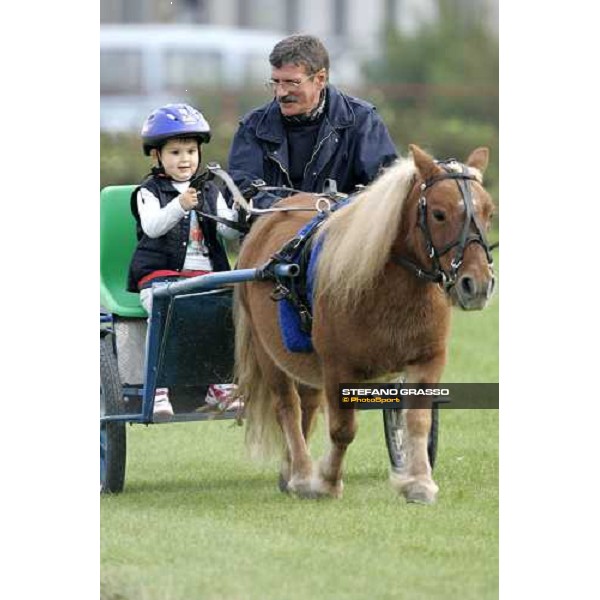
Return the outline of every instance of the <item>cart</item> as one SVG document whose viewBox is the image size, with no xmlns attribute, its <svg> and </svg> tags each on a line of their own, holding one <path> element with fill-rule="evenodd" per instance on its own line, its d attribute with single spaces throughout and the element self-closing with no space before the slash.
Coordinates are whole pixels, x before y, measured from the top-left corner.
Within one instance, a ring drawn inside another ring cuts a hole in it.
<svg viewBox="0 0 600 600">
<path fill-rule="evenodd" d="M 232 314 L 232 285 L 240 282 L 264 279 L 268 276 L 262 268 L 237 270 L 211 274 L 171 283 L 155 284 L 153 291 L 153 308 L 149 319 L 140 303 L 138 294 L 126 292 L 126 279 L 129 262 L 136 244 L 135 224 L 130 212 L 130 198 L 135 186 L 110 186 L 101 190 L 101 253 L 100 368 L 100 471 L 101 493 L 119 493 L 124 489 L 127 449 L 126 424 L 153 424 L 154 395 L 157 387 L 168 387 L 175 414 L 168 422 L 199 421 L 237 418 L 236 409 L 215 412 L 206 402 L 206 393 L 210 384 L 223 384 L 232 382 L 234 358 L 234 328 Z M 400 469 L 403 460 L 402 433 L 403 409 L 387 409 L 383 411 L 385 439 L 392 469 Z M 438 406 L 434 404 L 432 426 L 429 438 L 429 454 L 431 465 L 435 462 L 438 431 Z M 298 271 L 297 265 L 276 265 L 278 277 L 295 277 Z"/>
</svg>

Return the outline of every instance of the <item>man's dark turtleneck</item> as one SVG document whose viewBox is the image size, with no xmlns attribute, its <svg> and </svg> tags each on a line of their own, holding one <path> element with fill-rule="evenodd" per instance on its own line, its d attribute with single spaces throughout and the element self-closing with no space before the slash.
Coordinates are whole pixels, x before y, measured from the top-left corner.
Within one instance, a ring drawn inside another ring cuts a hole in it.
<svg viewBox="0 0 600 600">
<path fill-rule="evenodd" d="M 283 117 L 283 123 L 286 131 L 288 143 L 289 165 L 289 172 L 292 185 L 295 189 L 301 189 L 304 176 L 304 171 L 312 156 L 313 150 L 318 138 L 319 131 L 327 109 L 327 98 L 323 97 L 323 107 L 320 102 L 318 107 L 310 114 L 296 117 Z"/>
</svg>

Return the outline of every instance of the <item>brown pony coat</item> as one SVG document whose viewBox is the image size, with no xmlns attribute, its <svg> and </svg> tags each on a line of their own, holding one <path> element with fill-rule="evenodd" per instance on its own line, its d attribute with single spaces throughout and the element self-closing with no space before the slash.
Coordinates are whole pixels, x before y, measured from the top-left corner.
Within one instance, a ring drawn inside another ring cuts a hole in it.
<svg viewBox="0 0 600 600">
<path fill-rule="evenodd" d="M 426 267 L 430 264 L 416 221 L 420 182 L 441 172 L 431 157 L 415 146 L 411 147 L 413 159 L 400 160 L 364 190 L 351 204 L 329 217 L 319 234 L 325 237 L 317 271 L 313 312 L 313 353 L 291 353 L 285 349 L 279 332 L 277 304 L 270 299 L 273 282 L 250 282 L 237 286 L 235 298 L 236 340 L 236 381 L 245 400 L 248 444 L 253 454 L 264 454 L 275 449 L 284 450 L 279 488 L 306 497 L 342 495 L 342 461 L 348 445 L 353 441 L 357 428 L 355 411 L 338 407 L 338 384 L 343 382 L 386 381 L 404 371 L 410 383 L 439 383 L 445 363 L 452 303 L 464 290 L 455 290 L 452 298 L 438 285 L 419 281 L 413 273 L 389 260 L 392 253 L 405 256 Z M 432 479 L 426 448 L 431 416 L 429 410 L 409 409 L 406 418 L 407 465 L 403 473 L 391 472 L 391 484 L 410 501 L 433 502 L 438 489 Z M 261 217 L 244 242 L 239 257 L 239 269 L 261 266 L 315 215 L 310 212 L 288 212 Z M 453 181 L 442 181 L 427 192 L 432 236 L 437 248 L 455 239 L 462 226 L 461 196 Z M 460 273 L 469 275 L 479 309 L 489 297 L 491 273 L 482 248 L 474 243 L 466 248 Z M 318 465 L 313 465 L 307 444 L 319 405 L 326 409 L 331 447 Z M 487 226 L 494 206 L 480 183 L 471 183 L 478 217 Z M 487 149 L 476 149 L 465 163 L 481 176 L 487 165 Z M 278 206 L 315 207 L 315 196 L 300 194 L 279 202 Z M 443 224 L 430 217 L 434 210 L 445 215 Z M 442 258 L 442 266 L 448 269 L 450 256 Z M 487 297 L 481 300 L 484 289 Z"/>
</svg>

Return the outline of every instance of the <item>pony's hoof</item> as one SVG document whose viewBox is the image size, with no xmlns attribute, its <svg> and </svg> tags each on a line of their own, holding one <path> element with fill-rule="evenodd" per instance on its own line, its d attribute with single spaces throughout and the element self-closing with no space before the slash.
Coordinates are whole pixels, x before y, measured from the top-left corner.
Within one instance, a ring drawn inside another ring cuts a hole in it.
<svg viewBox="0 0 600 600">
<path fill-rule="evenodd" d="M 287 491 L 297 497 L 304 499 L 337 498 L 341 497 L 343 490 L 343 485 L 342 481 L 337 482 L 335 485 L 319 478 L 315 478 L 308 480 L 295 480 L 292 478 L 287 485 Z"/>
<path fill-rule="evenodd" d="M 410 503 L 424 504 L 426 505 L 435 503 L 437 495 L 438 489 L 437 485 L 432 486 L 424 482 L 416 482 L 406 488 L 403 493 L 407 502 Z"/>
<path fill-rule="evenodd" d="M 281 493 L 288 493 L 290 492 L 289 488 L 289 484 L 288 480 L 284 475 L 280 473 L 278 481 L 278 487 Z"/>
<path fill-rule="evenodd" d="M 433 504 L 436 500 L 437 495 L 439 488 L 432 479 L 419 479 L 412 477 L 407 477 L 397 473 L 393 472 L 390 475 L 390 481 L 395 490 L 404 496 L 407 502 L 411 503 L 426 504 Z"/>
<path fill-rule="evenodd" d="M 340 499 L 343 494 L 343 481 L 331 482 L 320 477 L 317 477 L 313 482 L 313 488 L 319 497 L 328 497 L 336 499 Z"/>
<path fill-rule="evenodd" d="M 287 484 L 286 488 L 287 492 L 292 494 L 297 497 L 305 499 L 312 499 L 317 497 L 312 487 L 310 479 L 301 479 L 292 477 Z"/>
<path fill-rule="evenodd" d="M 337 479 L 340 473 L 331 473 L 327 467 L 327 463 L 321 458 L 314 472 L 314 476 L 313 487 L 318 490 L 321 495 L 338 499 L 342 497 L 343 491 L 343 482 L 341 478 Z"/>
</svg>

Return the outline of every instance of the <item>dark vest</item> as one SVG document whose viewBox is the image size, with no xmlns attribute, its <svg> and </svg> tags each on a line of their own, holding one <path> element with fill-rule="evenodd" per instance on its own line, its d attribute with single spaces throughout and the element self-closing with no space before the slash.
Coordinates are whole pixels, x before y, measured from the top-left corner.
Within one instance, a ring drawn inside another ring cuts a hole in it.
<svg viewBox="0 0 600 600">
<path fill-rule="evenodd" d="M 158 198 L 162 208 L 179 195 L 178 191 L 174 188 L 169 179 L 159 175 L 150 177 L 133 191 L 130 202 L 131 210 L 136 220 L 138 244 L 131 260 L 128 276 L 127 289 L 131 292 L 139 292 L 137 284 L 143 277 L 156 270 L 168 270 L 181 271 L 189 241 L 190 215 L 186 215 L 168 232 L 157 238 L 151 238 L 143 232 L 137 208 L 137 193 L 143 186 Z M 216 222 L 198 217 L 214 272 L 230 270 L 228 259 L 224 248 L 217 236 Z M 204 213 L 217 215 L 218 188 L 211 182 L 206 182 L 202 190 L 202 204 L 198 206 Z"/>
</svg>

